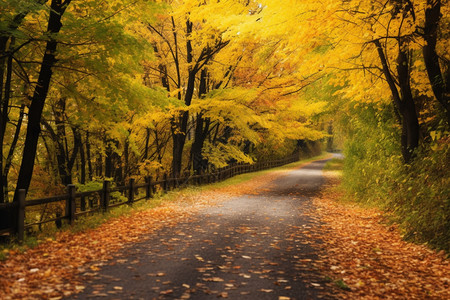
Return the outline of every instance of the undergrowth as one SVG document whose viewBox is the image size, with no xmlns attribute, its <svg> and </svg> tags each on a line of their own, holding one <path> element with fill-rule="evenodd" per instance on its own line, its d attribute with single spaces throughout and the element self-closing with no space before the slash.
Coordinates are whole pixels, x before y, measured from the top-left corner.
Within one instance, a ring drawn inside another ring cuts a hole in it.
<svg viewBox="0 0 450 300">
<path fill-rule="evenodd" d="M 358 201 L 375 205 L 383 209 L 393 220 L 399 224 L 405 239 L 419 243 L 426 243 L 432 247 L 450 252 L 450 150 L 448 138 L 435 139 L 421 146 L 421 150 L 415 153 L 415 158 L 409 165 L 403 162 L 400 151 L 398 130 L 391 130 L 396 127 L 395 118 L 388 112 L 367 108 L 363 111 L 358 112 L 360 117 L 350 119 L 353 130 L 349 134 L 349 139 L 344 151 L 345 158 L 343 186 L 348 196 Z"/>
</svg>

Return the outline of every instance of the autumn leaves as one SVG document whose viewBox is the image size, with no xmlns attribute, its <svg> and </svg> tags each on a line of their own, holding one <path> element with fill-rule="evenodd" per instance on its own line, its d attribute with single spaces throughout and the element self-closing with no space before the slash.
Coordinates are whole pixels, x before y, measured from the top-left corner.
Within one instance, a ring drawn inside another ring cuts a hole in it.
<svg viewBox="0 0 450 300">
<path fill-rule="evenodd" d="M 297 59 L 301 52 L 293 49 L 293 41 L 288 42 L 274 22 L 281 19 L 280 10 L 286 8 L 249 1 L 109 1 L 100 3 L 92 0 L 74 1 L 32 1 L 23 5 L 14 1 L 2 2 L 2 24 L 6 24 L 0 46 L 1 105 L 0 140 L 3 154 L 1 202 L 12 202 L 13 191 L 20 189 L 32 190 L 30 196 L 39 197 L 70 183 L 86 185 L 109 177 L 119 185 L 131 177 L 160 176 L 165 172 L 181 177 L 185 172 L 198 173 L 212 167 L 221 167 L 232 161 L 245 162 L 290 154 L 296 147 L 296 139 L 315 141 L 324 137 L 322 119 L 311 119 L 324 111 L 324 102 L 312 104 L 311 99 L 298 100 L 298 92 L 318 78 L 315 71 L 311 74 L 297 69 L 304 64 Z M 275 30 L 257 32 L 264 26 Z M 39 180 L 32 180 L 33 175 L 39 174 Z"/>
</svg>

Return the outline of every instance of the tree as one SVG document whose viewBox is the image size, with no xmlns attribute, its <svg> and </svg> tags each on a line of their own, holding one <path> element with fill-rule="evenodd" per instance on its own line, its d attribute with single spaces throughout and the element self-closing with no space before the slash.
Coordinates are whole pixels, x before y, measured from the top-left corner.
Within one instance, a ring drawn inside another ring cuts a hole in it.
<svg viewBox="0 0 450 300">
<path fill-rule="evenodd" d="M 48 40 L 46 44 L 44 55 L 42 59 L 41 68 L 39 72 L 38 81 L 34 91 L 28 113 L 28 119 L 27 130 L 21 165 L 16 186 L 16 191 L 14 197 L 14 201 L 18 201 L 18 190 L 23 189 L 28 190 L 32 176 L 40 131 L 41 118 L 49 88 L 53 72 L 52 68 L 56 62 L 56 52 L 58 43 L 53 36 L 60 32 L 62 25 L 62 17 L 71 1 L 69 0 L 64 1 L 56 0 L 52 0 L 51 3 L 47 28 Z"/>
<path fill-rule="evenodd" d="M 342 71 L 337 80 L 344 87 L 341 92 L 346 98 L 361 102 L 392 101 L 401 129 L 401 150 L 405 163 L 409 163 L 414 156 L 416 150 L 427 134 L 420 129 L 420 116 L 427 115 L 439 116 L 443 110 L 443 115 L 448 115 L 444 93 L 446 86 L 440 67 L 447 67 L 448 55 L 445 51 L 438 54 L 436 45 L 443 42 L 437 40 L 440 19 L 435 15 L 440 9 L 440 1 L 390 1 L 379 2 L 350 1 L 330 6 L 336 16 L 330 21 L 335 27 L 329 31 L 334 39 L 330 40 L 332 47 L 327 56 L 331 58 L 339 53 L 339 58 L 330 60 L 327 65 L 332 70 Z M 435 108 L 433 102 L 437 100 L 442 104 L 441 109 Z M 425 60 L 426 70 L 422 67 Z M 426 80 L 426 72 L 430 80 Z"/>
<path fill-rule="evenodd" d="M 8 120 L 10 119 L 11 101 L 13 97 L 13 73 L 14 53 L 27 44 L 30 41 L 26 41 L 20 45 L 16 45 L 16 39 L 20 34 L 17 33 L 18 29 L 22 24 L 27 15 L 42 9 L 42 5 L 45 1 L 40 0 L 24 4 L 19 4 L 12 1 L 3 2 L 1 5 L 2 13 L 0 32 L 0 154 L 2 154 L 0 161 L 1 182 L 0 187 L 0 203 L 8 201 L 8 177 L 12 162 L 13 155 L 15 151 L 19 137 L 24 115 L 25 104 L 21 104 L 16 126 L 5 161 L 3 157 L 5 139 L 5 134 L 7 131 Z"/>
<path fill-rule="evenodd" d="M 447 123 L 450 127 L 450 110 L 449 106 L 450 88 L 450 62 L 447 57 L 438 54 L 437 47 L 438 39 L 448 39 L 448 32 L 445 32 L 445 28 L 442 19 L 442 15 L 441 11 L 442 3 L 440 0 L 428 0 L 426 9 L 425 10 L 425 20 L 422 33 L 425 43 L 423 46 L 423 56 L 429 80 L 435 97 L 441 104 L 445 111 L 447 119 Z M 446 75 L 442 72 L 443 66 L 446 70 Z"/>
<path fill-rule="evenodd" d="M 172 131 L 172 174 L 176 177 L 180 175 L 182 170 L 183 151 L 185 146 L 189 122 L 189 111 L 182 107 L 189 107 L 192 103 L 196 86 L 196 80 L 203 70 L 211 61 L 215 55 L 228 45 L 229 41 L 223 39 L 224 32 L 217 29 L 213 21 L 214 15 L 206 13 L 214 10 L 216 15 L 223 16 L 246 13 L 246 6 L 238 1 L 209 2 L 199 1 L 187 1 L 178 3 L 172 3 L 172 10 L 166 16 L 160 16 L 159 24 L 149 24 L 149 27 L 155 35 L 154 47 L 160 59 L 156 66 L 150 66 L 149 70 L 155 72 L 157 77 L 164 87 L 181 101 L 180 110 L 176 112 L 171 121 Z"/>
<path fill-rule="evenodd" d="M 155 6 L 149 1 L 111 1 L 99 5 L 97 1 L 86 1 L 74 3 L 70 1 L 5 1 L 1 3 L 2 11 L 2 25 L 0 29 L 0 64 L 1 102 L 0 137 L 2 158 L 1 163 L 2 174 L 1 201 L 7 201 L 10 186 L 29 189 L 36 156 L 43 148 L 39 144 L 41 125 L 46 128 L 46 132 L 51 135 L 56 143 L 58 172 L 63 183 L 71 183 L 72 169 L 82 150 L 82 135 L 86 130 L 81 114 L 72 109 L 84 102 L 94 106 L 97 99 L 105 106 L 121 109 L 111 103 L 107 103 L 107 99 L 115 99 L 116 103 L 126 103 L 135 108 L 154 95 L 153 91 L 143 85 L 139 72 L 139 64 L 144 57 L 148 60 L 150 52 L 144 39 L 140 39 L 143 32 L 141 22 L 135 19 L 136 15 L 141 20 L 151 20 Z M 8 177 L 9 171 L 13 168 L 16 174 L 16 166 L 20 167 L 17 182 L 9 182 Z M 53 105 L 53 112 L 47 109 L 49 97 Z M 43 23 L 48 25 L 44 31 L 40 30 Z M 73 134 L 67 134 L 67 126 Z M 26 129 L 25 137 L 22 133 Z"/>
</svg>

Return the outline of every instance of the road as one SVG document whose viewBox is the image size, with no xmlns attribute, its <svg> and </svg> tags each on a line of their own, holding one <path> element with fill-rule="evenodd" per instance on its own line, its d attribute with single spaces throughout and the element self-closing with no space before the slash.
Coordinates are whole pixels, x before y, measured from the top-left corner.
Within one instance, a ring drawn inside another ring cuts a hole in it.
<svg viewBox="0 0 450 300">
<path fill-rule="evenodd" d="M 70 299 L 89 299 L 96 297 L 111 299 L 214 299 L 218 298 L 241 299 L 326 299 L 334 298 L 325 284 L 325 280 L 315 266 L 321 242 L 315 236 L 315 232 L 320 226 L 320 221 L 315 219 L 312 197 L 316 196 L 323 182 L 322 170 L 325 160 L 311 163 L 299 169 L 292 170 L 286 175 L 275 180 L 265 189 L 246 195 L 231 198 L 218 205 L 204 209 L 191 220 L 180 222 L 176 227 L 163 229 L 142 243 L 134 244 L 125 248 L 113 259 L 86 276 L 86 289 L 81 293 L 70 297 Z"/>
</svg>

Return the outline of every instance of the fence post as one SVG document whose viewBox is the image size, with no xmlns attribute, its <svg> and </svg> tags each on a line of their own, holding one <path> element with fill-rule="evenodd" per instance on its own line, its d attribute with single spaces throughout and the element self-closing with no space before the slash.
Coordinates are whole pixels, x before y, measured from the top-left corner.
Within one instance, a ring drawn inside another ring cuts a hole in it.
<svg viewBox="0 0 450 300">
<path fill-rule="evenodd" d="M 73 184 L 69 184 L 68 186 L 67 184 L 68 193 L 68 197 L 66 201 L 66 217 L 68 218 L 70 226 L 71 224 L 72 226 L 75 218 L 76 205 L 75 202 L 75 185 Z"/>
<path fill-rule="evenodd" d="M 152 198 L 152 191 L 153 193 L 152 184 L 152 176 L 148 176 L 147 178 L 146 176 L 146 184 L 147 182 L 146 189 L 146 199 Z"/>
<path fill-rule="evenodd" d="M 25 204 L 26 190 L 21 188 L 18 192 L 18 208 L 17 229 L 17 237 L 20 242 L 22 242 L 24 238 L 25 224 Z"/>
<path fill-rule="evenodd" d="M 108 209 L 110 200 L 110 181 L 104 181 L 103 184 L 103 195 L 102 208 L 105 213 Z"/>
<path fill-rule="evenodd" d="M 135 184 L 135 180 L 134 178 L 130 178 L 129 181 L 128 205 L 132 205 L 134 200 Z"/>
</svg>

